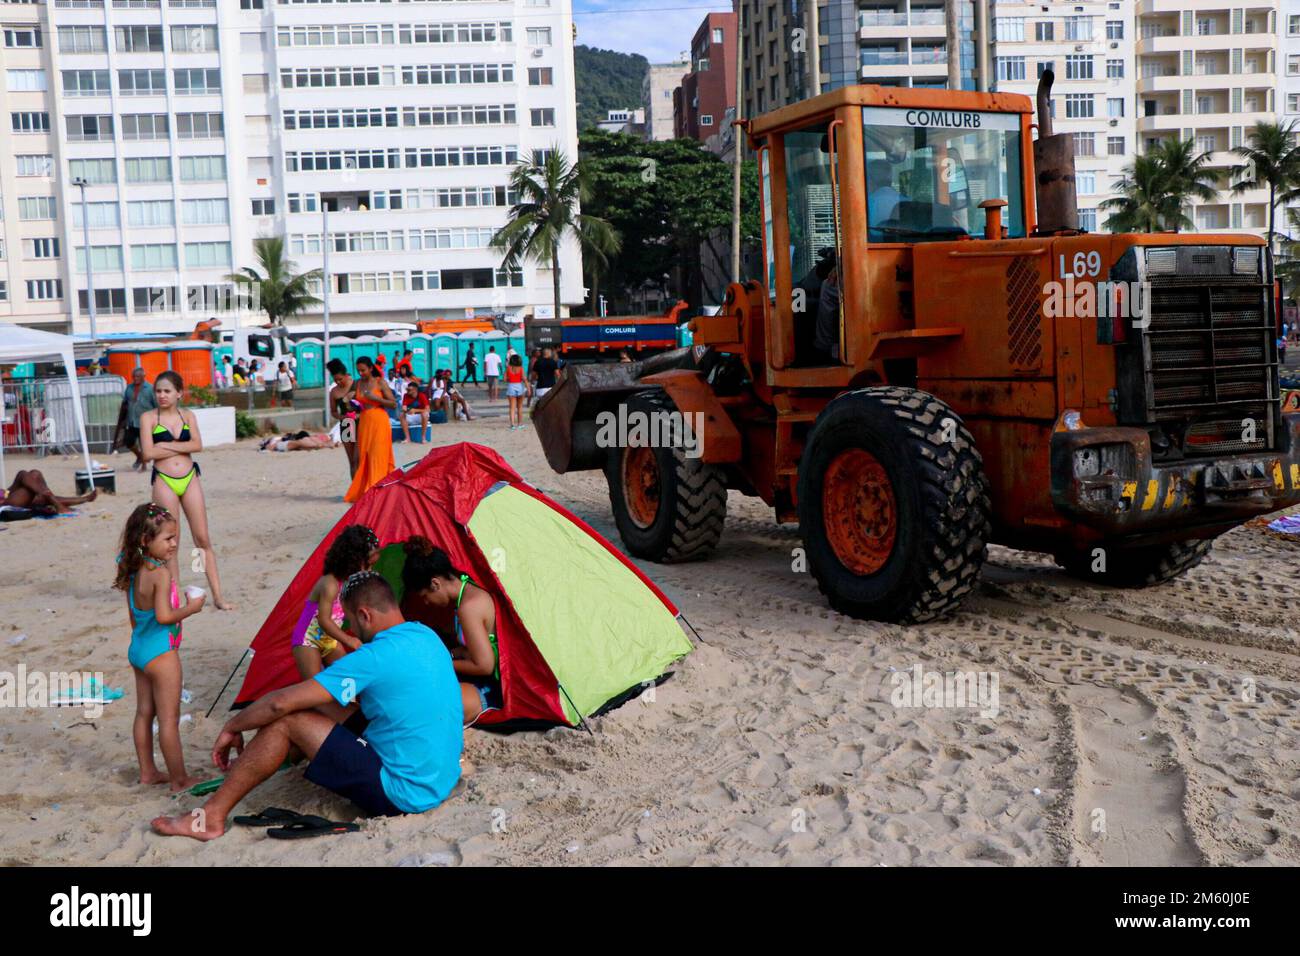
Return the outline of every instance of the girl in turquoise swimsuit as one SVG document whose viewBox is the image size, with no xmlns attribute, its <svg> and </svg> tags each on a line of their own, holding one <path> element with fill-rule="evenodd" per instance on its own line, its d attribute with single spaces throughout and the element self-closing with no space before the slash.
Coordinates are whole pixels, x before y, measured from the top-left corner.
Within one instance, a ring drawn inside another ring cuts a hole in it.
<svg viewBox="0 0 1300 956">
<path fill-rule="evenodd" d="M 434 618 L 451 611 L 451 629 L 456 642 L 451 648 L 454 669 L 461 683 L 464 720 L 467 725 L 477 720 L 485 711 L 500 708 L 502 703 L 495 606 L 492 596 L 453 566 L 448 555 L 425 538 L 419 535 L 410 537 L 403 545 L 406 557 L 402 572 L 404 595 L 403 605 L 419 616 L 415 601 L 430 609 Z M 447 629 L 444 621 L 439 621 L 443 634 Z"/>
<path fill-rule="evenodd" d="M 179 535 L 178 523 L 166 509 L 152 503 L 138 506 L 129 517 L 122 537 L 114 588 L 125 592 L 132 631 L 128 657 L 136 678 L 137 704 L 133 733 L 142 784 L 170 783 L 173 791 L 188 789 L 202 778 L 187 775 L 178 731 L 182 673 L 178 650 L 181 640 L 181 621 L 201 609 L 205 599 L 200 595 L 181 605 L 175 580 L 167 566 L 175 557 Z M 158 722 L 158 734 L 167 772 L 160 771 L 155 764 L 152 725 L 156 715 Z"/>
<path fill-rule="evenodd" d="M 224 610 L 233 607 L 223 599 L 215 552 L 210 540 L 204 495 L 199 468 L 192 455 L 202 450 L 202 439 L 192 414 L 178 407 L 185 383 L 176 372 L 168 371 L 159 375 L 153 387 L 159 408 L 141 413 L 141 454 L 144 460 L 154 462 L 151 480 L 153 501 L 175 515 L 185 514 L 195 546 L 203 551 L 205 573 L 215 607 Z M 172 576 L 179 580 L 180 575 L 178 561 L 173 557 L 170 563 Z"/>
</svg>

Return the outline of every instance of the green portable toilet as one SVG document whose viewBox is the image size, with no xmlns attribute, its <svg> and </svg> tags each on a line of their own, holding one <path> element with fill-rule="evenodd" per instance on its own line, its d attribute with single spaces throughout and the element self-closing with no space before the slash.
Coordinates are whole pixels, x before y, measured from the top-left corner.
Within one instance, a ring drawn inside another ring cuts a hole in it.
<svg viewBox="0 0 1300 956">
<path fill-rule="evenodd" d="M 381 353 L 379 340 L 375 336 L 363 335 L 352 338 L 352 361 L 349 366 L 350 374 L 356 375 L 355 362 L 361 358 L 367 358 L 374 362 Z"/>
<path fill-rule="evenodd" d="M 414 376 L 424 382 L 428 382 L 432 377 L 432 356 L 433 352 L 432 337 L 426 334 L 417 334 L 411 336 L 407 341 L 407 346 L 412 352 L 412 369 Z"/>
<path fill-rule="evenodd" d="M 678 347 L 684 347 L 691 346 L 693 342 L 693 335 L 689 328 L 687 322 L 677 326 L 677 333 L 676 337 Z"/>
<path fill-rule="evenodd" d="M 438 333 L 432 337 L 432 366 L 434 371 L 445 369 L 455 370 L 456 366 L 457 346 L 455 336 L 449 333 Z"/>
<path fill-rule="evenodd" d="M 294 343 L 293 350 L 297 364 L 296 375 L 298 388 L 318 388 L 323 387 L 325 380 L 323 346 L 323 340 L 307 338 Z"/>
<path fill-rule="evenodd" d="M 502 371 L 499 378 L 504 379 L 504 367 L 507 356 L 507 351 L 509 344 L 507 335 L 503 332 L 497 331 L 483 332 L 482 345 L 475 348 L 479 361 L 478 371 L 480 379 L 486 374 L 485 367 L 485 359 L 490 348 L 494 348 L 502 363 Z"/>
<path fill-rule="evenodd" d="M 456 363 L 454 368 L 456 381 L 460 381 L 460 377 L 466 373 L 462 369 L 467 355 L 472 350 L 477 360 L 476 376 L 480 383 L 483 379 L 483 357 L 485 350 L 483 343 L 484 333 L 476 330 L 469 330 L 456 335 Z"/>
<path fill-rule="evenodd" d="M 524 365 L 525 375 L 527 375 L 529 360 L 526 347 L 525 334 L 521 326 L 520 329 L 509 333 L 508 338 L 508 347 L 513 349 L 520 355 Z"/>
<path fill-rule="evenodd" d="M 340 337 L 331 337 L 329 344 L 330 350 L 329 361 L 337 359 L 343 363 L 349 375 L 355 375 L 354 353 L 353 348 L 354 344 L 352 338 Z"/>
<path fill-rule="evenodd" d="M 401 358 L 403 353 L 408 347 L 408 341 L 404 339 L 390 339 L 386 338 L 379 340 L 378 350 L 386 359 L 385 370 L 393 369 Z"/>
</svg>

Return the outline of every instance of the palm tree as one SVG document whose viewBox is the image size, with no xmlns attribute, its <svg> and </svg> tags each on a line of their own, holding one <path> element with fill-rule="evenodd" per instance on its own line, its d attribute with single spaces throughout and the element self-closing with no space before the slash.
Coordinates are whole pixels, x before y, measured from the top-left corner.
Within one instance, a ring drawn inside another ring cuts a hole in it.
<svg viewBox="0 0 1300 956">
<path fill-rule="evenodd" d="M 618 232 L 608 225 L 605 220 L 594 217 L 582 217 L 578 232 L 583 259 L 584 271 L 588 278 L 592 314 L 599 314 L 599 282 L 609 267 L 610 257 L 618 254 L 622 247 L 622 239 Z"/>
<path fill-rule="evenodd" d="M 1163 166 L 1154 155 L 1138 155 L 1123 171 L 1122 178 L 1114 185 L 1118 196 L 1100 202 L 1100 208 L 1112 212 L 1103 224 L 1105 228 L 1117 233 L 1134 232 L 1155 232 L 1160 230 L 1169 211 L 1170 201 L 1164 186 Z"/>
<path fill-rule="evenodd" d="M 619 236 L 607 220 L 581 214 L 578 207 L 590 198 L 590 185 L 581 163 L 571 163 L 556 145 L 540 157 L 536 154 L 529 160 L 521 160 L 511 172 L 510 187 L 517 197 L 506 222 L 493 237 L 490 245 L 504 252 L 504 268 L 517 270 L 524 260 L 550 265 L 552 271 L 555 318 L 560 318 L 561 306 L 559 253 L 564 240 L 573 232 L 586 250 L 598 251 L 602 258 L 617 251 Z"/>
<path fill-rule="evenodd" d="M 1193 198 L 1206 203 L 1218 197 L 1217 186 L 1218 176 L 1209 165 L 1209 152 L 1196 152 L 1194 141 L 1171 138 L 1163 141 L 1151 153 L 1163 167 L 1164 189 L 1169 208 L 1164 217 L 1164 227 L 1177 233 L 1183 227 L 1193 228 L 1195 223 L 1183 212 Z"/>
<path fill-rule="evenodd" d="M 1285 236 L 1279 254 L 1275 261 L 1275 274 L 1282 281 L 1284 291 L 1288 292 L 1288 298 L 1294 298 L 1296 289 L 1300 286 L 1300 240 L 1293 240 Z M 1287 208 L 1286 214 L 1291 236 L 1300 236 L 1300 208 Z"/>
<path fill-rule="evenodd" d="M 1281 123 L 1260 121 L 1253 126 L 1248 135 L 1249 145 L 1236 147 L 1232 151 L 1246 162 L 1232 168 L 1231 175 L 1236 181 L 1232 188 L 1233 194 L 1240 194 L 1252 189 L 1268 187 L 1269 194 L 1268 245 L 1273 248 L 1275 232 L 1275 213 L 1277 205 L 1300 197 L 1300 147 L 1296 143 L 1296 121 Z"/>
<path fill-rule="evenodd" d="M 322 279 L 321 269 L 313 269 L 303 273 L 296 272 L 296 263 L 286 258 L 284 236 L 258 238 L 254 240 L 254 252 L 261 270 L 246 266 L 239 272 L 228 275 L 226 280 L 255 291 L 260 309 L 266 313 L 272 325 L 282 325 L 285 320 L 322 301 L 310 292 L 311 283 Z"/>
</svg>

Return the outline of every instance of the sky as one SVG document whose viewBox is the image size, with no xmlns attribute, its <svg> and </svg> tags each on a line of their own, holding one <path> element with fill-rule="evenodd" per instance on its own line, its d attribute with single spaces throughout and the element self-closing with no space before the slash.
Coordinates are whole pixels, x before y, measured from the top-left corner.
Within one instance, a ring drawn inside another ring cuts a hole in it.
<svg viewBox="0 0 1300 956">
<path fill-rule="evenodd" d="M 730 11 L 730 0 L 721 0 L 711 3 L 706 0 L 573 0 L 574 17 L 577 27 L 577 42 L 584 45 L 628 53 L 640 53 L 652 63 L 671 62 L 688 49 L 694 33 L 709 11 Z"/>
</svg>

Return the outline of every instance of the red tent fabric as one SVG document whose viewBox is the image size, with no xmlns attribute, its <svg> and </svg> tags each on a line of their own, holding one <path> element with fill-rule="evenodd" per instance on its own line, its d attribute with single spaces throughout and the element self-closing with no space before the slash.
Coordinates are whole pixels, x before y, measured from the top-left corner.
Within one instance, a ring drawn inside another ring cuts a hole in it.
<svg viewBox="0 0 1300 956">
<path fill-rule="evenodd" d="M 290 647 L 292 631 L 316 581 L 321 577 L 326 550 L 345 526 L 362 523 L 376 532 L 383 547 L 397 543 L 415 534 L 426 536 L 447 552 L 453 564 L 463 570 L 492 594 L 497 608 L 497 630 L 504 708 L 484 714 L 481 724 L 520 720 L 539 720 L 566 724 L 555 676 L 535 646 L 467 526 L 478 503 L 492 488 L 503 482 L 542 501 L 578 525 L 641 578 L 675 616 L 677 609 L 625 556 L 580 519 L 527 484 L 495 451 L 479 444 L 463 443 L 434 449 L 408 470 L 398 469 L 366 492 L 327 534 L 286 589 L 251 643 L 253 659 L 233 706 L 246 706 L 265 694 L 300 681 Z"/>
</svg>

